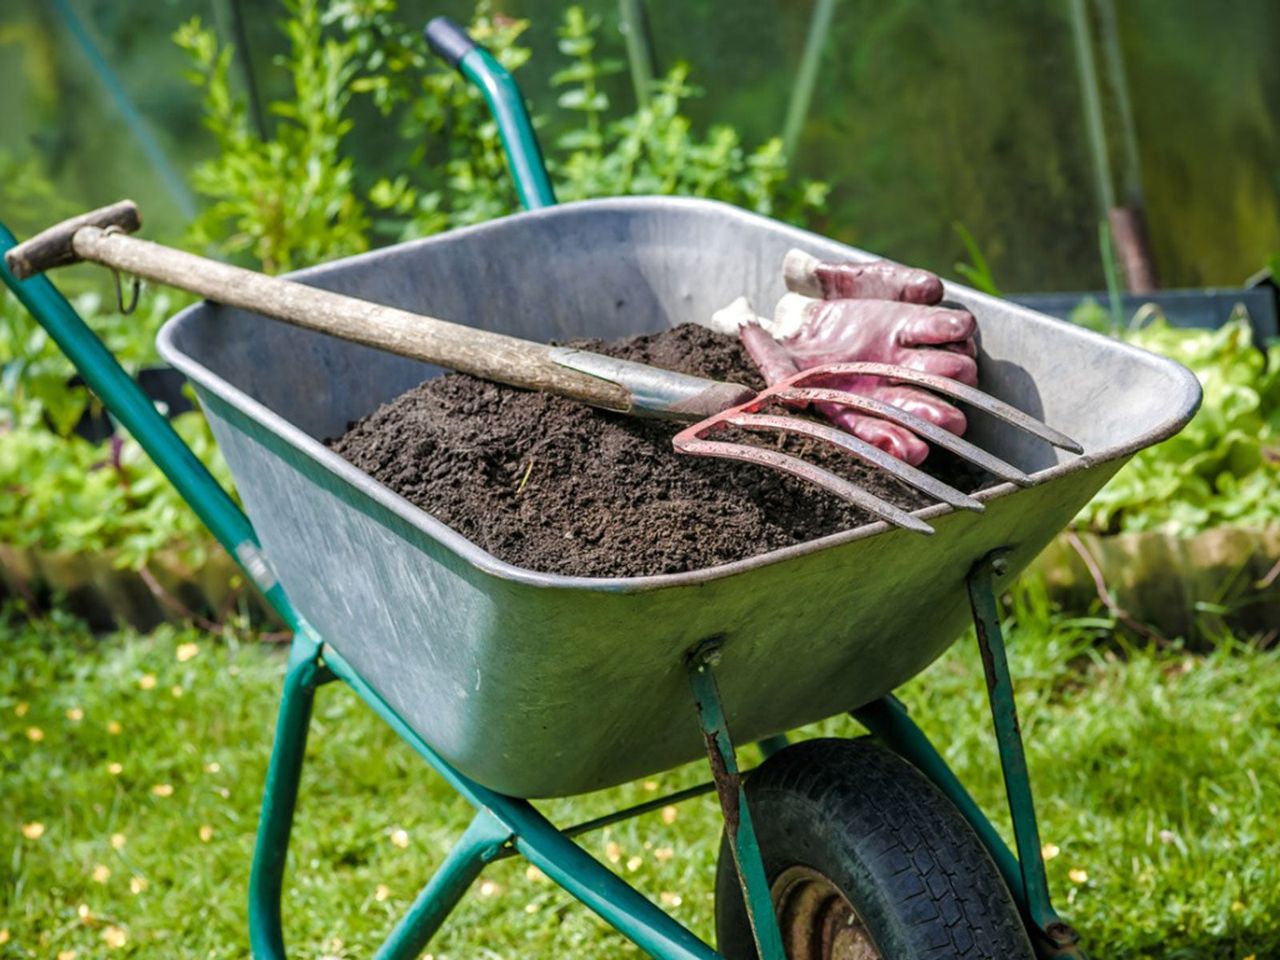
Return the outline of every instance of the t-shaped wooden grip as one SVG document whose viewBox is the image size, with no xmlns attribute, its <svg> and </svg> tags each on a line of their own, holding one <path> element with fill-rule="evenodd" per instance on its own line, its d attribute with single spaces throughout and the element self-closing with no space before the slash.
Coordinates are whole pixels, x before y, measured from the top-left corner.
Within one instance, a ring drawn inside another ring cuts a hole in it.
<svg viewBox="0 0 1280 960">
<path fill-rule="evenodd" d="M 141 215 L 136 203 L 131 200 L 123 200 L 60 222 L 10 249 L 5 256 L 6 266 L 15 277 L 22 280 L 56 267 L 76 263 L 82 259 L 75 251 L 73 241 L 76 232 L 85 227 L 114 228 L 127 233 L 137 231 L 141 225 Z"/>
</svg>

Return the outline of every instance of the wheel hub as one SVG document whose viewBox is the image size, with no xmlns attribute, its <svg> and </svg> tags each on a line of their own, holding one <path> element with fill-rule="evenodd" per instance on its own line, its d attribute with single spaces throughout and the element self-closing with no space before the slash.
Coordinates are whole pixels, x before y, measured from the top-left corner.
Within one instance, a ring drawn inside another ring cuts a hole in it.
<svg viewBox="0 0 1280 960">
<path fill-rule="evenodd" d="M 884 960 L 882 955 L 858 913 L 836 886 L 823 874 L 805 866 L 793 866 L 784 871 L 772 884 L 771 894 L 788 960 Z"/>
</svg>

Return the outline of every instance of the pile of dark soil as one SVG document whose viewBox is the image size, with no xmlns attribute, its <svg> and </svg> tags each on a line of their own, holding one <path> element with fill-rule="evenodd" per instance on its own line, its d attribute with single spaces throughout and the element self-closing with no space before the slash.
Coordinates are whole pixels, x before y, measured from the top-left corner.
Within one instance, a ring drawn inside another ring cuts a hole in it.
<svg viewBox="0 0 1280 960">
<path fill-rule="evenodd" d="M 597 577 L 635 576 L 679 572 L 725 563 L 856 527 L 873 519 L 864 512 L 818 488 L 773 471 L 740 462 L 677 455 L 670 446 L 676 425 L 605 413 L 564 398 L 506 387 L 463 375 L 448 375 L 424 382 L 376 410 L 329 444 L 342 457 L 502 560 L 538 571 Z M 674 370 L 761 388 L 764 384 L 737 340 L 693 324 L 612 344 L 584 340 L 573 345 Z M 930 502 L 923 495 L 823 445 L 790 438 L 783 447 L 846 477 L 897 505 L 913 510 Z M 979 479 L 965 465 L 933 452 L 929 471 L 964 490 L 976 489 Z M 751 442 L 775 443 L 774 435 L 756 435 Z"/>
</svg>

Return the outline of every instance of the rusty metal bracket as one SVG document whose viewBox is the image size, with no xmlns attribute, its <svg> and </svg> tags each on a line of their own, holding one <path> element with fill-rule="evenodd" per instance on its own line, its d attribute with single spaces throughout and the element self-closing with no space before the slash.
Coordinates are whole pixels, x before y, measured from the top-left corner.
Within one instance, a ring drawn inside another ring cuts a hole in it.
<svg viewBox="0 0 1280 960">
<path fill-rule="evenodd" d="M 698 644 L 688 655 L 687 671 L 725 824 L 729 845 L 733 855 L 758 956 L 763 960 L 786 960 L 767 876 L 756 837 L 713 669 L 720 663 L 723 637 L 712 637 Z"/>
<path fill-rule="evenodd" d="M 1051 905 L 1035 809 L 1000 620 L 994 579 L 1007 571 L 1006 548 L 992 552 L 978 561 L 967 577 L 967 586 L 979 648 L 982 660 L 999 755 L 1013 827 L 1022 889 L 1014 892 L 1022 908 L 1039 958 L 1083 958 L 1076 931 L 1058 916 Z"/>
</svg>

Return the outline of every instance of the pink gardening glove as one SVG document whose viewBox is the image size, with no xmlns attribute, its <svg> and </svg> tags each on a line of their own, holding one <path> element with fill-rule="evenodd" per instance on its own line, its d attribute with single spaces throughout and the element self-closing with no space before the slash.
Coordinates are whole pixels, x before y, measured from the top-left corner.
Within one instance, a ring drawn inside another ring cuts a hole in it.
<svg viewBox="0 0 1280 960">
<path fill-rule="evenodd" d="M 799 371 L 834 362 L 864 361 L 894 364 L 975 385 L 978 377 L 972 338 L 976 323 L 969 312 L 882 300 L 840 300 L 812 301 L 791 295 L 795 300 L 780 305 L 780 312 L 795 310 L 803 317 L 798 331 L 779 342 Z M 876 377 L 853 376 L 830 380 L 831 387 L 893 404 L 960 436 L 968 426 L 962 411 L 929 391 Z M 922 462 L 929 452 L 926 443 L 907 429 L 838 405 L 817 405 L 834 424 L 915 466 Z"/>
<path fill-rule="evenodd" d="M 770 384 L 794 372 L 830 363 L 861 361 L 891 363 L 976 385 L 975 319 L 966 311 L 935 307 L 944 294 L 940 279 L 930 273 L 885 261 L 863 264 L 824 263 L 794 250 L 783 264 L 788 286 L 793 292 L 781 300 L 771 323 L 739 322 L 740 339 Z M 961 410 L 929 391 L 878 378 L 853 376 L 823 384 L 889 403 L 960 436 L 967 427 Z M 928 445 L 908 429 L 839 405 L 817 404 L 818 409 L 840 428 L 915 466 L 928 455 Z M 814 300 L 799 293 L 820 296 Z"/>
</svg>

